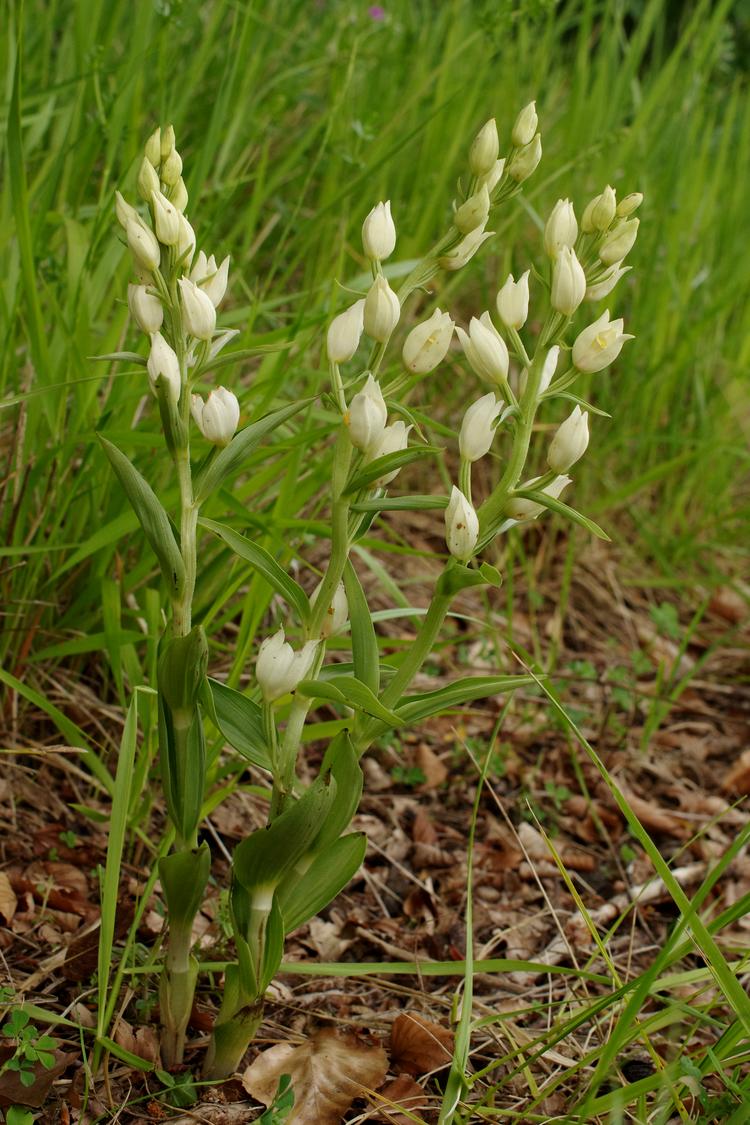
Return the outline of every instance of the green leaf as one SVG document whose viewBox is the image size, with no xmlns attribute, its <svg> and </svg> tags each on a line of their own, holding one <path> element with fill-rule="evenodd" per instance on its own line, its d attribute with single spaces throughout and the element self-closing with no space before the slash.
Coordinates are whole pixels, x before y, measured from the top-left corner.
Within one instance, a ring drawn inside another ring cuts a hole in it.
<svg viewBox="0 0 750 1125">
<path fill-rule="evenodd" d="M 210 874 L 211 854 L 207 843 L 203 842 L 198 848 L 184 851 L 179 851 L 167 856 L 163 856 L 158 862 L 160 880 L 169 911 L 170 922 L 174 925 L 191 925 L 199 909 Z"/>
<path fill-rule="evenodd" d="M 143 528 L 145 534 L 159 561 L 162 572 L 173 597 L 181 593 L 185 580 L 184 563 L 167 514 L 150 486 L 128 459 L 115 445 L 99 434 L 98 438 Z"/>
<path fill-rule="evenodd" d="M 302 681 L 297 687 L 297 692 L 309 698 L 325 699 L 354 708 L 393 726 L 402 725 L 398 716 L 383 705 L 368 686 L 353 677 L 343 676 L 335 676 L 326 681 L 312 680 Z"/>
<path fill-rule="evenodd" d="M 351 509 L 358 512 L 365 512 L 442 509 L 446 508 L 448 503 L 448 497 L 427 495 L 393 496 L 384 495 L 380 497 L 368 498 L 352 504 Z"/>
<path fill-rule="evenodd" d="M 443 453 L 441 447 L 427 446 L 414 446 L 409 448 L 390 453 L 373 461 L 352 476 L 345 490 L 345 495 L 351 495 L 367 487 L 380 478 L 392 472 L 427 456 Z"/>
<path fill-rule="evenodd" d="M 264 934 L 263 953 L 258 992 L 262 995 L 276 975 L 283 956 L 285 931 L 283 916 L 276 896 L 274 896 L 272 907 L 267 920 Z"/>
<path fill-rule="evenodd" d="M 570 392 L 560 392 L 559 394 L 549 397 L 555 397 L 564 399 L 572 402 L 578 405 L 583 409 L 596 415 L 607 418 L 611 418 L 611 414 L 593 405 L 581 397 Z"/>
<path fill-rule="evenodd" d="M 347 559 L 343 577 L 349 610 L 353 664 L 355 678 L 375 693 L 379 691 L 380 681 L 379 649 L 370 610 L 363 590 L 351 561 Z"/>
<path fill-rule="evenodd" d="M 208 678 L 208 684 L 213 703 L 214 713 L 210 716 L 227 742 L 252 764 L 271 772 L 272 767 L 265 736 L 261 709 L 252 699 L 216 680 Z"/>
<path fill-rule="evenodd" d="M 451 597 L 466 588 L 487 585 L 500 586 L 501 578 L 499 571 L 488 563 L 484 563 L 478 568 L 469 567 L 460 563 L 456 559 L 451 559 L 438 579 L 437 589 L 440 594 Z"/>
<path fill-rule="evenodd" d="M 363 862 L 367 846 L 367 841 L 364 833 L 353 833 L 340 838 L 318 855 L 302 877 L 287 880 L 278 891 L 279 904 L 284 918 L 285 932 L 289 933 L 317 914 L 334 899 L 353 877 Z"/>
<path fill-rule="evenodd" d="M 146 1072 L 150 1072 L 154 1070 L 155 1064 L 147 1061 L 122 1047 L 109 1037 L 105 1036 L 97 1037 L 97 1043 L 101 1044 L 105 1049 L 121 1061 L 125 1063 L 131 1068 Z"/>
<path fill-rule="evenodd" d="M 213 493 L 226 478 L 243 467 L 245 460 L 267 434 L 272 432 L 310 403 L 314 399 L 304 399 L 269 414 L 241 430 L 195 480 L 195 491 L 196 501 L 200 503 Z"/>
<path fill-rule="evenodd" d="M 296 609 L 303 623 L 308 621 L 310 613 L 309 599 L 303 589 L 287 574 L 266 549 L 236 532 L 227 526 L 212 520 L 201 518 L 198 523 L 220 538 L 239 556 L 249 562 L 260 575 L 292 606 Z"/>
<path fill-rule="evenodd" d="M 527 499 L 563 516 L 586 529 L 597 537 L 605 541 L 610 541 L 610 537 L 597 523 L 563 502 L 544 493 L 530 490 L 515 490 L 512 495 L 519 498 Z"/>
<path fill-rule="evenodd" d="M 519 687 L 536 682 L 533 676 L 515 675 L 487 677 L 469 677 L 463 678 L 432 692 L 402 697 L 396 705 L 396 709 L 402 723 L 411 725 L 446 709 L 514 690 Z"/>
<path fill-rule="evenodd" d="M 121 361 L 130 363 L 145 367 L 147 366 L 147 358 L 138 353 L 127 351 L 119 351 L 110 353 L 88 357 L 90 359 L 95 362 L 117 362 Z"/>
<path fill-rule="evenodd" d="M 336 794 L 322 828 L 316 837 L 312 850 L 317 853 L 336 841 L 344 830 L 348 828 L 360 802 L 363 785 L 363 775 L 357 752 L 347 731 L 343 731 L 328 745 L 321 767 L 322 776 L 330 770 L 336 783 Z"/>
</svg>

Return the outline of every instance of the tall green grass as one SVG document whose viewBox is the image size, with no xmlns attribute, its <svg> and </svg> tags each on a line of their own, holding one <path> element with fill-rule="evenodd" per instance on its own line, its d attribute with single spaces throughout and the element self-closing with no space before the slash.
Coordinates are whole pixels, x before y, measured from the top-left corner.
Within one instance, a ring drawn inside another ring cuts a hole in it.
<svg viewBox="0 0 750 1125">
<path fill-rule="evenodd" d="M 93 439 L 102 424 L 150 461 L 154 423 L 149 411 L 134 424 L 145 387 L 141 373 L 90 359 L 132 342 L 123 303 L 129 265 L 112 221 L 113 188 L 133 181 L 140 146 L 155 122 L 173 120 L 186 161 L 192 215 L 213 235 L 210 248 L 233 254 L 231 323 L 241 329 L 239 345 L 297 343 L 241 370 L 258 411 L 278 397 L 317 389 L 317 333 L 339 296 L 333 277 L 346 284 L 362 272 L 356 236 L 363 215 L 380 196 L 393 198 L 403 259 L 415 255 L 441 230 L 470 136 L 493 112 L 506 134 L 519 104 L 537 95 L 547 159 L 521 202 L 500 217 L 496 239 L 470 268 L 487 306 L 509 267 L 523 267 L 530 238 L 557 196 L 572 194 L 579 208 L 611 172 L 622 191 L 642 189 L 646 196 L 632 274 L 617 296 L 637 337 L 610 378 L 597 377 L 596 400 L 616 417 L 596 424 L 591 454 L 580 471 L 577 499 L 624 539 L 633 535 L 660 575 L 679 582 L 741 566 L 739 529 L 748 505 L 737 484 L 747 466 L 748 259 L 741 242 L 750 154 L 750 116 L 745 75 L 731 64 L 731 2 L 687 6 L 680 20 L 662 2 L 529 4 L 521 12 L 468 2 L 387 4 L 385 19 L 374 18 L 364 3 L 139 4 L 79 2 L 9 5 L 0 46 L 8 64 L 2 107 L 6 138 L 0 214 L 3 260 L 0 287 L 2 433 L 9 471 L 2 492 L 3 664 L 27 683 L 41 687 L 50 661 L 85 667 L 91 650 L 107 652 L 121 696 L 121 661 L 130 681 L 139 677 L 133 609 L 154 579 L 149 552 L 122 554 L 122 538 L 136 527 Z M 326 466 L 301 462 L 317 422 L 312 414 L 303 442 L 285 444 L 266 483 L 271 511 L 285 512 L 292 487 L 297 502 L 318 492 Z M 470 397 L 477 388 L 457 362 L 418 393 Z M 117 653 L 101 618 L 114 579 L 125 607 Z M 242 613 L 237 678 L 257 626 L 256 588 Z M 245 519 L 242 485 L 224 501 Z M 521 232 L 515 261 L 507 249 L 511 229 Z M 209 581 L 202 589 L 208 608 L 216 594 Z M 280 525 L 265 520 L 272 540 Z"/>
</svg>

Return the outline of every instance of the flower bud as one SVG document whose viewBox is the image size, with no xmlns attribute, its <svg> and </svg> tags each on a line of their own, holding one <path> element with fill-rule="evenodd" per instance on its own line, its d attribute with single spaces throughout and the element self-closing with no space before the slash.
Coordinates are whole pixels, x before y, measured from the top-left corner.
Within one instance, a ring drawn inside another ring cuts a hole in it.
<svg viewBox="0 0 750 1125">
<path fill-rule="evenodd" d="M 608 295 L 614 288 L 621 278 L 625 274 L 629 271 L 631 267 L 621 267 L 621 262 L 616 262 L 607 270 L 598 282 L 587 286 L 585 297 L 591 301 L 597 301 Z"/>
<path fill-rule="evenodd" d="M 183 212 L 188 202 L 188 193 L 183 178 L 179 177 L 177 181 L 173 186 L 170 193 L 170 200 L 178 211 Z"/>
<path fill-rule="evenodd" d="M 516 150 L 509 164 L 509 174 L 516 183 L 522 183 L 532 175 L 541 160 L 542 152 L 541 136 L 537 133 L 529 143 L 523 147 Z"/>
<path fill-rule="evenodd" d="M 617 217 L 626 218 L 636 211 L 640 206 L 643 200 L 643 194 L 639 192 L 629 194 L 623 198 L 617 206 L 616 213 Z"/>
<path fill-rule="evenodd" d="M 181 157 L 177 150 L 173 148 L 169 155 L 163 161 L 161 167 L 161 177 L 164 183 L 170 186 L 175 186 L 181 177 L 183 165 Z"/>
<path fill-rule="evenodd" d="M 159 190 L 151 192 L 151 201 L 153 209 L 154 223 L 157 237 L 163 245 L 171 246 L 177 244 L 180 233 L 180 218 L 181 214 Z"/>
<path fill-rule="evenodd" d="M 331 362 L 339 364 L 344 363 L 351 359 L 358 349 L 364 326 L 364 313 L 365 299 L 360 299 L 343 312 L 334 318 L 329 326 L 327 334 L 327 349 L 328 357 Z"/>
<path fill-rule="evenodd" d="M 477 375 L 502 387 L 508 377 L 509 357 L 506 344 L 493 325 L 488 312 L 484 312 L 480 319 L 472 318 L 468 334 L 458 326 L 456 331 L 467 359 Z"/>
<path fill-rule="evenodd" d="M 183 213 L 179 211 L 179 231 L 178 240 L 176 246 L 176 254 L 178 261 L 182 262 L 183 268 L 189 270 L 195 250 L 196 240 L 195 233 L 191 225 Z"/>
<path fill-rule="evenodd" d="M 528 315 L 529 297 L 529 279 L 530 271 L 526 270 L 516 283 L 511 273 L 497 295 L 496 302 L 499 317 L 506 327 L 518 330 L 525 324 Z"/>
<path fill-rule="evenodd" d="M 513 498 L 508 501 L 504 513 L 509 517 L 517 521 L 535 519 L 545 510 L 544 505 L 522 498 Z M 541 491 L 554 499 L 559 499 L 562 492 L 571 482 L 571 478 L 563 475 L 557 477 Z M 524 491 L 534 490 L 534 485 L 540 478 L 534 477 L 519 486 L 519 490 Z"/>
<path fill-rule="evenodd" d="M 184 325 L 190 335 L 203 340 L 210 340 L 216 327 L 216 311 L 210 298 L 206 293 L 187 278 L 179 278 L 178 283 L 180 294 Z"/>
<path fill-rule="evenodd" d="M 205 403 L 199 394 L 191 394 L 191 413 L 201 433 L 209 442 L 222 447 L 228 445 L 235 433 L 239 422 L 240 412 L 239 402 L 234 393 L 223 387 L 218 387 L 210 392 Z"/>
<path fill-rule="evenodd" d="M 153 392 L 157 395 L 157 383 L 160 379 L 166 385 L 169 398 L 177 405 L 181 391 L 181 378 L 178 358 L 174 351 L 158 330 L 151 335 L 151 347 L 147 365 L 147 371 Z"/>
<path fill-rule="evenodd" d="M 156 295 L 149 293 L 147 285 L 128 284 L 128 305 L 131 316 L 141 330 L 149 335 L 159 331 L 163 322 L 164 309 L 160 300 Z"/>
<path fill-rule="evenodd" d="M 573 206 L 568 199 L 557 201 L 546 223 L 544 233 L 544 244 L 547 255 L 554 260 L 563 246 L 573 247 L 577 239 L 578 227 Z"/>
<path fill-rule="evenodd" d="M 142 199 L 147 202 L 151 201 L 152 192 L 160 190 L 160 182 L 159 177 L 155 169 L 148 159 L 144 157 L 141 163 L 137 179 L 137 189 Z"/>
<path fill-rule="evenodd" d="M 453 224 L 462 234 L 466 235 L 485 225 L 488 218 L 490 207 L 490 200 L 487 186 L 483 185 L 456 210 L 453 217 Z"/>
<path fill-rule="evenodd" d="M 477 515 L 473 507 L 464 495 L 457 487 L 453 486 L 448 506 L 445 511 L 446 544 L 450 553 L 461 562 L 467 563 L 472 556 L 478 539 L 479 523 Z"/>
<path fill-rule="evenodd" d="M 341 581 L 336 589 L 320 630 L 321 639 L 327 639 L 343 630 L 348 620 L 349 613 L 347 596 L 345 590 L 344 585 Z M 310 598 L 311 606 L 315 606 L 319 596 L 322 585 L 322 580 L 316 587 Z"/>
<path fill-rule="evenodd" d="M 274 636 L 265 639 L 260 647 L 256 664 L 256 677 L 266 703 L 271 703 L 293 691 L 309 672 L 313 663 L 318 641 L 308 641 L 296 655 L 290 645 L 286 643 L 283 627 Z"/>
<path fill-rule="evenodd" d="M 207 263 L 208 267 L 206 275 L 200 282 L 200 288 L 210 299 L 215 309 L 220 304 L 226 292 L 228 281 L 228 274 L 230 259 L 227 255 L 217 268 L 213 254 Z"/>
<path fill-rule="evenodd" d="M 607 231 L 615 217 L 617 204 L 615 191 L 611 186 L 607 185 L 602 193 L 594 200 L 589 218 L 593 230 L 601 232 Z"/>
<path fill-rule="evenodd" d="M 444 358 L 449 348 L 453 333 L 454 323 L 449 314 L 436 309 L 431 317 L 413 328 L 405 340 L 402 351 L 402 357 L 405 367 L 412 372 L 422 374 L 432 371 Z"/>
<path fill-rule="evenodd" d="M 386 428 L 387 416 L 387 408 L 379 384 L 370 373 L 365 385 L 353 398 L 345 419 L 349 429 L 350 440 L 355 447 L 365 452 L 378 445 Z"/>
<path fill-rule="evenodd" d="M 400 305 L 398 297 L 391 288 L 383 275 L 378 274 L 365 299 L 363 314 L 364 331 L 373 339 L 380 343 L 386 343 L 398 323 L 400 315 Z"/>
<path fill-rule="evenodd" d="M 640 220 L 636 218 L 627 220 L 615 228 L 606 235 L 599 249 L 599 258 L 606 266 L 621 261 L 629 252 L 636 240 Z"/>
<path fill-rule="evenodd" d="M 459 435 L 459 450 L 462 459 L 473 463 L 486 455 L 491 447 L 495 432 L 493 424 L 503 408 L 503 402 L 496 399 L 494 392 L 490 392 L 469 406 L 464 415 Z"/>
<path fill-rule="evenodd" d="M 544 360 L 540 377 L 537 395 L 541 397 L 548 388 L 555 373 L 560 353 L 560 349 L 559 345 L 555 345 L 548 351 Z M 524 367 L 519 382 L 519 392 L 522 397 L 525 393 L 528 379 L 528 370 Z"/>
<path fill-rule="evenodd" d="M 469 167 L 472 174 L 476 177 L 484 176 L 491 172 L 498 158 L 499 150 L 499 139 L 495 119 L 493 118 L 486 122 L 473 141 L 469 153 Z"/>
<path fill-rule="evenodd" d="M 144 150 L 146 158 L 155 169 L 161 164 L 161 130 L 157 127 L 148 139 Z"/>
<path fill-rule="evenodd" d="M 588 412 L 582 412 L 580 406 L 576 405 L 573 411 L 569 416 L 558 428 L 550 444 L 547 456 L 547 462 L 551 470 L 558 474 L 564 473 L 582 457 L 589 443 Z"/>
<path fill-rule="evenodd" d="M 150 272 L 158 268 L 160 261 L 160 250 L 158 241 L 152 231 L 138 218 L 127 222 L 126 233 L 129 248 L 133 256 L 136 267 L 140 267 Z"/>
<path fill-rule="evenodd" d="M 478 187 L 486 186 L 490 196 L 503 176 L 505 168 L 505 158 L 496 160 L 493 166 L 486 174 L 479 178 Z"/>
<path fill-rule="evenodd" d="M 619 354 L 625 341 L 632 339 L 632 335 L 622 333 L 623 323 L 621 318 L 610 323 L 610 311 L 605 311 L 599 318 L 580 333 L 573 344 L 572 353 L 573 364 L 579 370 L 585 373 L 594 373 L 602 370 L 614 361 Z"/>
<path fill-rule="evenodd" d="M 521 110 L 517 117 L 512 130 L 512 143 L 517 148 L 522 148 L 527 145 L 533 140 L 537 130 L 538 120 L 534 100 Z"/>
<path fill-rule="evenodd" d="M 365 255 L 372 260 L 383 260 L 389 257 L 395 248 L 396 238 L 396 229 L 391 214 L 390 201 L 378 203 L 369 213 L 363 223 L 362 230 L 362 239 Z"/>
<path fill-rule="evenodd" d="M 160 160 L 165 161 L 175 148 L 175 134 L 174 127 L 170 124 L 160 131 Z"/>
<path fill-rule="evenodd" d="M 450 254 L 439 257 L 438 263 L 441 268 L 450 271 L 458 270 L 467 264 L 484 242 L 491 238 L 494 232 L 485 232 L 485 222 L 463 238 L 456 246 Z"/>
<path fill-rule="evenodd" d="M 403 421 L 400 420 L 385 427 L 377 441 L 366 451 L 365 460 L 367 464 L 387 455 L 407 448 L 408 442 L 408 435 L 411 429 L 411 425 L 407 427 Z M 395 470 L 378 479 L 377 484 L 381 486 L 387 485 L 398 475 L 399 469 Z"/>
<path fill-rule="evenodd" d="M 138 222 L 140 218 L 136 209 L 126 201 L 118 189 L 115 193 L 115 209 L 116 217 L 120 225 L 126 230 L 129 222 L 133 221 Z"/>
<path fill-rule="evenodd" d="M 552 308 L 566 316 L 571 316 L 583 301 L 586 290 L 586 278 L 585 273 L 573 249 L 568 246 L 563 246 L 554 262 L 552 276 L 551 294 L 550 299 Z"/>
</svg>

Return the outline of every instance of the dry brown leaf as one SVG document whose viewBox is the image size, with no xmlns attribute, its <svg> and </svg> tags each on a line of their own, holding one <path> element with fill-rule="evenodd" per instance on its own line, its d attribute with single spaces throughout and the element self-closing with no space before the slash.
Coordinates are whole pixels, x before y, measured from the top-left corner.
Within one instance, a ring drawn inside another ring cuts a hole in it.
<svg viewBox="0 0 750 1125">
<path fill-rule="evenodd" d="M 366 1090 L 380 1087 L 388 1070 L 387 1056 L 381 1047 L 364 1043 L 352 1034 L 339 1033 L 332 1029 L 323 1029 L 307 1041 L 299 1045 L 284 1042 L 260 1054 L 243 1074 L 242 1085 L 250 1095 L 268 1106 L 273 1102 L 281 1075 L 289 1074 L 295 1097 L 294 1109 L 286 1125 L 340 1125 L 343 1115 L 354 1100 Z"/>
<path fill-rule="evenodd" d="M 395 1018 L 391 1033 L 391 1050 L 393 1062 L 403 1071 L 416 1077 L 445 1066 L 451 1061 L 453 1053 L 454 1037 L 452 1032 L 414 1013 L 404 1013 Z"/>
<path fill-rule="evenodd" d="M 390 1082 L 381 1090 L 379 1096 L 409 1112 L 413 1116 L 408 1116 L 392 1106 L 383 1106 L 378 1119 L 388 1122 L 392 1125 L 412 1125 L 415 1113 L 429 1105 L 429 1097 L 422 1088 L 410 1076 L 403 1074 Z"/>
<path fill-rule="evenodd" d="M 646 828 L 655 831 L 660 832 L 678 839 L 684 839 L 691 834 L 691 830 L 683 819 L 668 809 L 660 807 L 636 795 L 623 787 L 622 790 L 632 811 Z"/>
<path fill-rule="evenodd" d="M 5 924 L 9 924 L 13 919 L 18 903 L 18 899 L 11 885 L 8 875 L 4 872 L 0 872 L 0 917 Z"/>
<path fill-rule="evenodd" d="M 147 1026 L 142 1026 L 134 1029 L 126 1020 L 121 1019 L 116 1028 L 114 1035 L 115 1042 L 129 1052 L 149 1062 L 158 1063 L 160 1056 L 158 1038 L 154 1029 Z"/>
<path fill-rule="evenodd" d="M 53 1084 L 76 1057 L 60 1050 L 54 1050 L 54 1065 L 48 1070 L 38 1062 L 29 1063 L 27 1070 L 33 1071 L 34 1081 L 29 1087 L 22 1085 L 18 1071 L 6 1070 L 0 1073 L 0 1107 L 5 1108 L 9 1105 L 16 1104 L 34 1108 L 39 1108 L 44 1105 Z"/>
<path fill-rule="evenodd" d="M 426 743 L 420 743 L 417 747 L 415 754 L 415 762 L 425 776 L 425 782 L 420 788 L 424 790 L 439 788 L 448 778 L 448 771 L 442 761 Z"/>
<path fill-rule="evenodd" d="M 722 790 L 731 795 L 750 795 L 750 749 L 746 749 L 740 756 L 727 773 L 722 783 Z"/>
</svg>

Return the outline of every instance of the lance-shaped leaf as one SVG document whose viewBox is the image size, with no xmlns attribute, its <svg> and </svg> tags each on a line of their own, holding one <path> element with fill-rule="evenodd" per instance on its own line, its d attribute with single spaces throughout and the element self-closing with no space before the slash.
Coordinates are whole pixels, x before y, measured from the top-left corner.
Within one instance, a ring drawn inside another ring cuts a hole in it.
<svg viewBox="0 0 750 1125">
<path fill-rule="evenodd" d="M 343 577 L 349 610 L 354 674 L 357 680 L 369 688 L 372 692 L 377 693 L 380 685 L 379 651 L 371 613 L 363 590 L 351 561 L 347 559 Z"/>
<path fill-rule="evenodd" d="M 483 585 L 500 586 L 502 581 L 500 573 L 495 567 L 488 563 L 483 563 L 476 569 L 460 564 L 456 559 L 451 559 L 438 580 L 437 589 L 440 594 L 451 597 L 466 588 Z"/>
<path fill-rule="evenodd" d="M 226 478 L 242 468 L 247 457 L 259 444 L 266 435 L 272 432 L 310 403 L 313 399 L 307 399 L 295 403 L 269 414 L 241 430 L 211 463 L 195 481 L 195 491 L 196 499 L 199 504 L 213 493 Z"/>
<path fill-rule="evenodd" d="M 312 851 L 317 853 L 336 841 L 344 830 L 348 827 L 359 805 L 363 786 L 363 774 L 359 762 L 359 757 L 347 731 L 343 731 L 328 745 L 321 767 L 321 775 L 331 772 L 336 783 L 336 794 L 322 827 L 315 839 Z"/>
<path fill-rule="evenodd" d="M 384 494 L 383 496 L 364 499 L 351 505 L 352 511 L 363 512 L 395 511 L 414 510 L 434 510 L 445 509 L 448 504 L 448 496 L 419 495 L 401 496 L 389 496 Z"/>
<path fill-rule="evenodd" d="M 145 534 L 157 557 L 172 597 L 179 596 L 184 586 L 185 576 L 184 563 L 167 514 L 150 486 L 126 456 L 114 445 L 101 435 L 97 436 L 143 528 Z"/>
<path fill-rule="evenodd" d="M 209 715 L 228 743 L 252 764 L 269 771 L 272 769 L 265 735 L 261 708 L 252 699 L 216 680 L 208 678 L 208 684 L 213 705 Z"/>
<path fill-rule="evenodd" d="M 296 609 L 303 623 L 308 621 L 310 613 L 310 604 L 306 593 L 283 569 L 266 549 L 236 532 L 232 528 L 209 519 L 199 519 L 200 524 L 223 540 L 237 555 L 249 562 L 276 591 L 292 606 Z"/>
<path fill-rule="evenodd" d="M 94 361 L 113 362 L 127 362 L 146 367 L 147 365 L 147 358 L 138 353 L 127 351 L 119 351 L 90 357 L 89 358 Z"/>
<path fill-rule="evenodd" d="M 326 681 L 312 680 L 302 681 L 296 688 L 297 693 L 309 698 L 326 699 L 356 709 L 393 726 L 401 726 L 401 721 L 397 715 L 384 706 L 366 685 L 353 677 L 343 676 L 335 676 Z"/>
<path fill-rule="evenodd" d="M 514 498 L 520 498 L 532 501 L 562 516 L 583 527 L 597 537 L 605 541 L 610 541 L 610 537 L 597 523 L 558 499 L 553 497 L 542 491 L 526 490 L 516 490 L 512 493 Z"/>
<path fill-rule="evenodd" d="M 380 478 L 385 476 L 394 471 L 425 457 L 442 453 L 442 448 L 433 446 L 415 446 L 390 453 L 371 462 L 353 476 L 350 480 L 345 491 L 345 495 L 350 495 L 367 487 Z"/>
<path fill-rule="evenodd" d="M 297 877 L 286 879 L 277 892 L 286 934 L 299 927 L 326 907 L 340 892 L 354 876 L 364 860 L 367 844 L 365 833 L 353 833 L 342 837 L 318 854 L 302 878 Z"/>
<path fill-rule="evenodd" d="M 159 860 L 159 876 L 169 911 L 170 925 L 192 925 L 202 901 L 204 892 L 209 878 L 211 863 L 211 852 L 206 842 L 194 850 L 176 852 Z"/>
<path fill-rule="evenodd" d="M 516 675 L 487 677 L 470 677 L 462 678 L 435 691 L 401 698 L 396 707 L 402 723 L 411 725 L 449 708 L 509 691 L 536 682 L 532 676 Z"/>
</svg>

